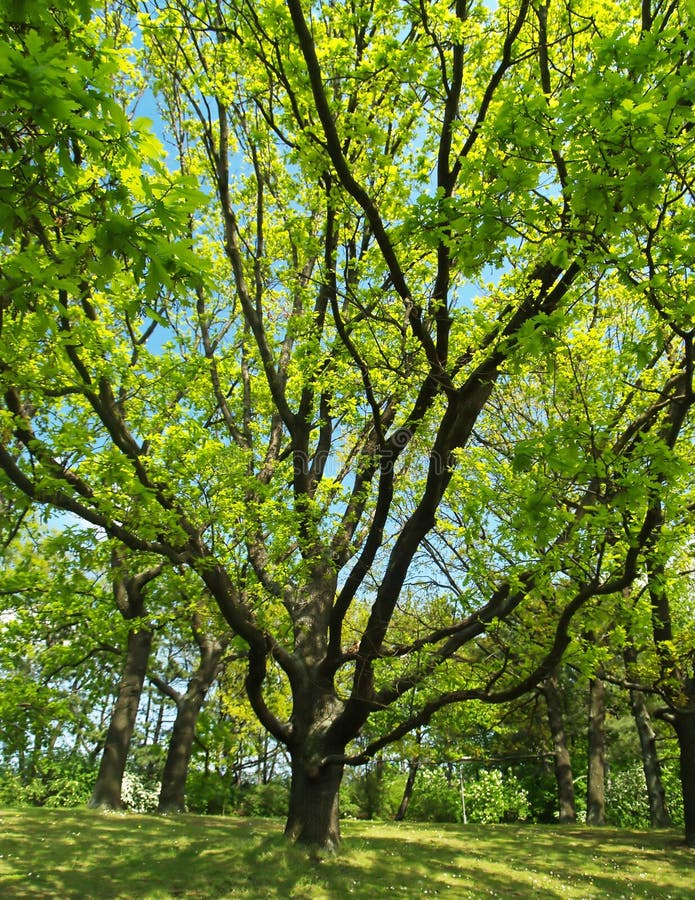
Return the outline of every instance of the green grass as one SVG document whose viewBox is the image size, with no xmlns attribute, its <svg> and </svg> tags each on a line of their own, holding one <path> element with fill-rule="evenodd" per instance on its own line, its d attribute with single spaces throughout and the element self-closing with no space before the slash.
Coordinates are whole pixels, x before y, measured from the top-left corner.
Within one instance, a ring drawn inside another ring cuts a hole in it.
<svg viewBox="0 0 695 900">
<path fill-rule="evenodd" d="M 343 822 L 343 848 L 338 856 L 311 860 L 305 850 L 285 844 L 281 821 L 194 816 L 164 817 L 133 815 L 107 815 L 89 810 L 0 809 L 0 898 L 163 900 L 171 898 L 305 898 L 309 900 L 338 900 L 349 897 L 462 898 L 660 898 L 695 898 L 695 852 L 687 849 L 677 831 L 648 832 L 578 827 L 447 825 Z"/>
</svg>

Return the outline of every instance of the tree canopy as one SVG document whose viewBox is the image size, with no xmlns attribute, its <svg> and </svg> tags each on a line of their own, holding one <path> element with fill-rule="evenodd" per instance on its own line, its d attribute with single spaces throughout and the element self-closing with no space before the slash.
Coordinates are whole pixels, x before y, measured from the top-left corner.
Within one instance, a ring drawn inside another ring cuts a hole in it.
<svg viewBox="0 0 695 900">
<path fill-rule="evenodd" d="M 34 502 L 76 515 L 146 563 L 188 568 L 200 579 L 249 655 L 245 690 L 261 724 L 288 749 L 293 764 L 288 836 L 332 847 L 338 842 L 338 790 L 345 765 L 362 761 L 448 705 L 471 698 L 497 704 L 520 696 L 547 677 L 590 612 L 649 572 L 649 559 L 692 540 L 693 231 L 693 16 L 685 2 L 532 2 L 415 4 L 401 0 L 329 2 L 218 0 L 114 3 L 98 14 L 83 3 L 57 0 L 3 11 L 0 304 L 0 464 L 10 485 Z M 142 90 L 157 95 L 163 146 L 131 111 Z M 275 708 L 264 686 L 272 669 L 292 692 L 291 714 Z M 370 719 L 369 743 L 352 744 Z"/>
</svg>

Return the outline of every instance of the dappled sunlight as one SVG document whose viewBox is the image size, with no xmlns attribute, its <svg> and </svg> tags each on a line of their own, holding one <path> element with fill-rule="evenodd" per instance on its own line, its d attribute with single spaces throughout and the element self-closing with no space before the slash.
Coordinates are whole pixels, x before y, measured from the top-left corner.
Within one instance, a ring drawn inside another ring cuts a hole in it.
<svg viewBox="0 0 695 900">
<path fill-rule="evenodd" d="M 127 898 L 131 900 L 164 900 L 175 897 L 194 898 L 305 898 L 309 900 L 338 900 L 345 897 L 482 897 L 605 898 L 684 898 L 690 888 L 693 857 L 675 831 L 643 832 L 571 827 L 452 825 L 343 821 L 343 848 L 339 854 L 319 857 L 284 841 L 280 820 L 242 819 L 185 815 L 176 817 L 108 814 L 85 810 L 5 810 L 0 813 L 0 896 L 18 898 Z"/>
</svg>

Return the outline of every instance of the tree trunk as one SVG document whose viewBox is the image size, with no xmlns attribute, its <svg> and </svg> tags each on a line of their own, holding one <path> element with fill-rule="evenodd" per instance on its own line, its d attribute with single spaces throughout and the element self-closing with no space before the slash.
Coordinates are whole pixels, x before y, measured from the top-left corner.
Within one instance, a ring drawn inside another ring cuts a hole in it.
<svg viewBox="0 0 695 900">
<path fill-rule="evenodd" d="M 695 848 L 695 712 L 676 712 L 670 720 L 673 725 L 678 739 L 680 755 L 680 775 L 682 790 L 684 813 L 685 840 L 688 847 Z"/>
<path fill-rule="evenodd" d="M 185 792 L 188 770 L 190 762 L 198 717 L 207 693 L 217 674 L 222 653 L 226 645 L 209 638 L 201 648 L 201 657 L 199 665 L 189 684 L 187 692 L 177 701 L 177 713 L 170 739 L 162 780 L 157 810 L 161 813 L 177 813 L 185 811 Z"/>
<path fill-rule="evenodd" d="M 555 670 L 543 683 L 540 689 L 546 701 L 548 721 L 553 743 L 554 753 L 554 768 L 558 794 L 559 816 L 559 823 L 564 824 L 576 823 L 576 809 L 574 783 L 570 754 L 565 735 L 562 703 L 558 685 L 558 676 Z"/>
<path fill-rule="evenodd" d="M 395 821 L 402 821 L 405 817 L 413 791 L 416 778 L 420 763 L 417 757 L 410 761 L 408 775 L 400 805 L 395 817 Z"/>
<path fill-rule="evenodd" d="M 670 600 L 666 585 L 667 581 L 664 561 L 655 555 L 648 557 L 648 585 L 652 611 L 652 628 L 654 644 L 660 659 L 664 680 L 678 686 L 670 690 L 673 707 L 687 699 L 687 709 L 674 708 L 663 712 L 663 718 L 673 726 L 678 740 L 680 757 L 680 774 L 684 812 L 685 840 L 688 847 L 695 848 L 695 671 L 692 677 L 688 677 L 685 671 L 674 664 L 668 647 L 674 640 Z"/>
<path fill-rule="evenodd" d="M 650 825 L 655 828 L 664 827 L 671 827 L 672 823 L 670 815 L 667 808 L 664 787 L 661 779 L 661 768 L 656 749 L 656 736 L 651 723 L 651 718 L 645 700 L 644 694 L 640 690 L 630 689 L 630 703 L 638 734 L 642 753 L 642 760 L 650 812 Z M 626 661 L 631 662 L 630 653 L 626 650 Z"/>
<path fill-rule="evenodd" d="M 600 826 L 605 825 L 605 792 L 606 772 L 605 749 L 605 683 L 597 676 L 590 683 L 588 738 L 587 808 L 586 819 L 587 825 Z"/>
<path fill-rule="evenodd" d="M 344 769 L 342 764 L 335 763 L 314 767 L 307 766 L 303 760 L 292 758 L 291 782 L 288 817 L 284 834 L 293 841 L 333 852 L 338 849 L 340 842 L 339 809 L 339 791 Z"/>
<path fill-rule="evenodd" d="M 177 813 L 185 811 L 185 787 L 195 734 L 196 723 L 203 701 L 202 697 L 186 698 L 181 700 L 169 741 L 167 756 L 163 773 L 158 804 L 158 813 Z"/>
<path fill-rule="evenodd" d="M 383 758 L 380 754 L 376 759 L 374 768 L 371 773 L 366 773 L 367 785 L 367 808 L 368 818 L 373 819 L 377 817 L 381 814 L 384 803 L 384 762 Z M 371 777 L 372 783 L 370 787 L 369 780 Z"/>
<path fill-rule="evenodd" d="M 121 805 L 121 789 L 128 751 L 134 728 L 152 643 L 153 632 L 145 627 L 129 632 L 123 678 L 120 683 L 105 742 L 98 774 L 89 806 L 93 808 L 119 809 Z"/>
</svg>

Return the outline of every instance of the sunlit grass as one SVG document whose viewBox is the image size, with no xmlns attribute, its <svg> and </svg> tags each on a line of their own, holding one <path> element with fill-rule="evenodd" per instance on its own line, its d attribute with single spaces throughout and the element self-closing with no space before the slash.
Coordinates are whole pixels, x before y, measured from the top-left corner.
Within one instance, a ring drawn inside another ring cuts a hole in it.
<svg viewBox="0 0 695 900">
<path fill-rule="evenodd" d="M 446 825 L 343 822 L 343 849 L 336 857 L 311 858 L 305 850 L 285 844 L 280 821 L 189 816 L 172 817 L 107 815 L 89 810 L 0 810 L 0 897 L 147 900 L 178 898 L 305 898 L 309 900 L 337 900 L 348 896 L 422 898 L 440 896 L 463 898 L 670 898 L 680 900 L 695 896 L 695 853 L 687 849 L 677 831 L 646 832 L 573 827 Z"/>
</svg>

